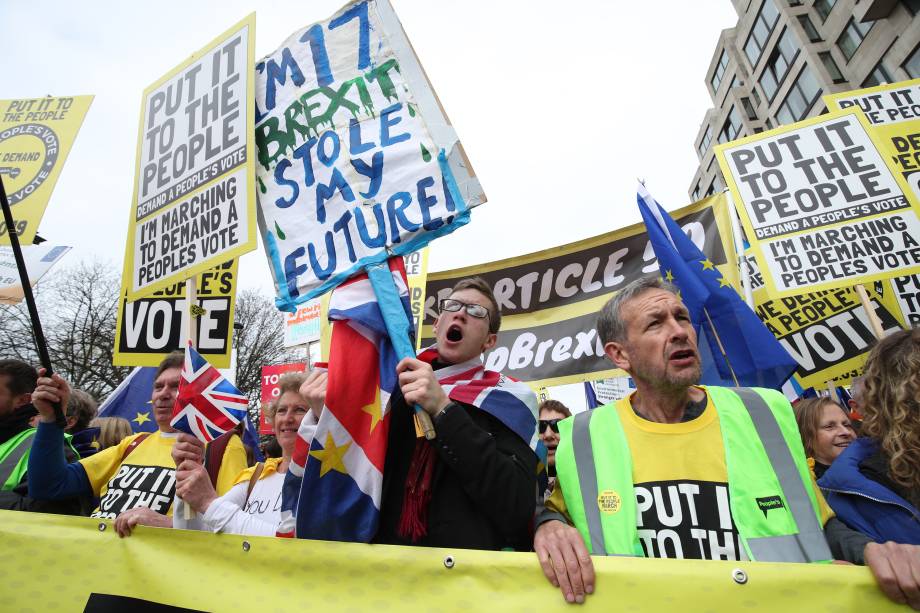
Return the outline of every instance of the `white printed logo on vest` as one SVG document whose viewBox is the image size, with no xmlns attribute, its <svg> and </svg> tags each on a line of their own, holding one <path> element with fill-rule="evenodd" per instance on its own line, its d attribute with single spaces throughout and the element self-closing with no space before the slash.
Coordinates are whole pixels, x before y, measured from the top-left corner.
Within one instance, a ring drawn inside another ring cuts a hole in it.
<svg viewBox="0 0 920 613">
<path fill-rule="evenodd" d="M 728 487 L 723 483 L 700 481 L 661 481 L 635 484 L 638 535 L 646 556 L 658 558 L 717 559 L 730 560 L 743 559 L 737 530 L 731 516 Z"/>
</svg>

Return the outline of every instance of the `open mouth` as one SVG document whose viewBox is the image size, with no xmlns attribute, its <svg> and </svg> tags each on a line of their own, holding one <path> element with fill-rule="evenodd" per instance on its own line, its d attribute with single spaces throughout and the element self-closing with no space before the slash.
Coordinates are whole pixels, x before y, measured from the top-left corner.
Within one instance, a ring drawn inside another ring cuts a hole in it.
<svg viewBox="0 0 920 613">
<path fill-rule="evenodd" d="M 448 330 L 446 336 L 447 340 L 451 342 L 458 342 L 462 340 L 463 334 L 461 328 L 457 325 L 452 325 Z"/>
<path fill-rule="evenodd" d="M 673 361 L 682 361 L 691 360 L 695 358 L 695 352 L 690 349 L 685 349 L 672 352 L 669 359 Z"/>
</svg>

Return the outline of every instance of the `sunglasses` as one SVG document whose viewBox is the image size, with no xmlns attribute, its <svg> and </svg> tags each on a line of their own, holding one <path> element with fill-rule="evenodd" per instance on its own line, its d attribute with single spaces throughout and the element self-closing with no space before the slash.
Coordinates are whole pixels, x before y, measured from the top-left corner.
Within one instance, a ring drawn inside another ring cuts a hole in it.
<svg viewBox="0 0 920 613">
<path fill-rule="evenodd" d="M 464 308 L 469 315 L 476 318 L 484 319 L 489 317 L 489 310 L 484 306 L 477 304 L 465 303 L 461 301 L 453 299 L 442 299 L 439 304 L 439 308 L 441 312 L 457 312 Z"/>
<path fill-rule="evenodd" d="M 553 432 L 558 433 L 559 431 L 558 423 L 562 419 L 551 419 L 547 420 L 539 420 L 539 432 L 543 433 L 548 426 Z"/>
</svg>

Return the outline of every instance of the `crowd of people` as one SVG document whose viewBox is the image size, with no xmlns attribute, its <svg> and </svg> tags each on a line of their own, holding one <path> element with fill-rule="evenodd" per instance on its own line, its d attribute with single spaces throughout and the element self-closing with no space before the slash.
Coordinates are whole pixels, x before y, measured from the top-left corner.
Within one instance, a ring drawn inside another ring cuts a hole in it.
<svg viewBox="0 0 920 613">
<path fill-rule="evenodd" d="M 545 575 L 569 603 L 581 603 L 598 588 L 591 556 L 603 555 L 812 563 L 838 561 L 868 566 L 887 597 L 920 610 L 920 329 L 899 331 L 879 341 L 870 352 L 850 408 L 828 398 L 801 400 L 794 405 L 774 390 L 700 386 L 701 364 L 690 316 L 674 287 L 659 279 L 640 279 L 620 291 L 600 311 L 597 330 L 608 360 L 631 375 L 636 391 L 619 401 L 574 415 L 559 401 L 537 402 L 532 393 L 518 405 L 485 400 L 510 379 L 481 373 L 481 355 L 496 343 L 502 316 L 490 287 L 479 278 L 462 280 L 439 306 L 435 348 L 397 364 L 398 384 L 391 397 L 389 434 L 376 543 L 499 550 L 534 551 Z M 0 359 L 0 503 L 3 509 L 80 514 L 114 519 L 119 535 L 128 536 L 137 524 L 273 536 L 280 522 L 284 482 L 299 433 L 309 439 L 322 413 L 330 381 L 324 371 L 286 375 L 268 413 L 280 449 L 278 456 L 252 465 L 238 436 L 232 432 L 207 445 L 170 427 L 183 359 L 175 352 L 159 365 L 150 399 L 159 431 L 102 442 L 118 424 L 92 422 L 96 403 L 57 375 L 50 377 L 22 362 Z M 438 434 L 431 442 L 417 436 L 412 407 L 418 405 L 430 416 Z M 67 428 L 55 423 L 55 403 L 66 408 Z M 459 382 L 478 363 L 477 386 Z M 545 459 L 532 446 L 537 436 L 543 441 Z M 301 500 L 297 513 L 310 514 L 309 504 Z M 538 478 L 544 460 L 549 481 Z"/>
</svg>

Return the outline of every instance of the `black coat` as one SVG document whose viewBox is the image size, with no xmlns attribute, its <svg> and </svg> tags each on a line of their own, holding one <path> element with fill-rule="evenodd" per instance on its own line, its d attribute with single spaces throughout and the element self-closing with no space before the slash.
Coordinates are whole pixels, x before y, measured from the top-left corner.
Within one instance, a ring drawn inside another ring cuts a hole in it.
<svg viewBox="0 0 920 613">
<path fill-rule="evenodd" d="M 532 543 L 532 520 L 535 508 L 537 484 L 536 472 L 537 458 L 530 446 L 493 416 L 470 405 L 454 402 L 435 420 L 436 438 L 431 442 L 438 453 L 432 481 L 432 496 L 428 511 L 428 533 L 414 545 L 491 550 L 510 548 L 521 551 L 530 551 Z M 389 435 L 382 493 L 380 524 L 374 543 L 412 545 L 410 541 L 399 536 L 398 530 L 409 467 L 416 441 L 413 413 L 397 387 L 392 397 Z"/>
</svg>

